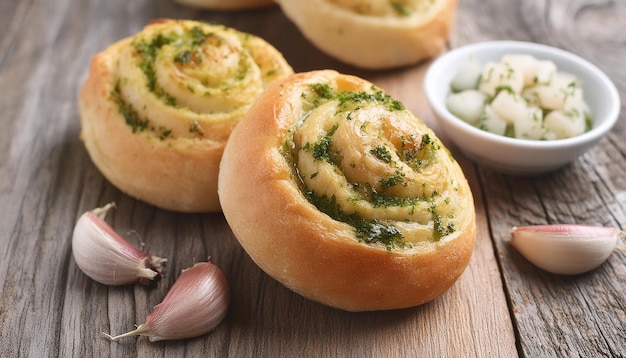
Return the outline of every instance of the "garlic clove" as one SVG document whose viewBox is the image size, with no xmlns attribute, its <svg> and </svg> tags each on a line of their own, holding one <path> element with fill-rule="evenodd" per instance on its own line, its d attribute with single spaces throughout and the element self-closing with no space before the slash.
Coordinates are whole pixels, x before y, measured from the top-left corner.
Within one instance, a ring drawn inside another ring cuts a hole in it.
<svg viewBox="0 0 626 358">
<path fill-rule="evenodd" d="M 138 335 L 148 336 L 150 341 L 168 340 L 192 338 L 205 334 L 215 329 L 224 318 L 227 312 L 230 298 L 230 292 L 227 280 L 222 271 L 215 265 L 209 262 L 201 262 L 183 271 L 166 295 L 162 302 L 154 307 L 144 323 L 138 326 L 135 330 L 116 336 L 105 334 L 109 339 L 114 341 L 126 337 Z"/>
<path fill-rule="evenodd" d="M 87 276 L 100 283 L 108 285 L 123 285 L 138 282 L 147 284 L 162 277 L 162 266 L 166 259 L 148 255 L 119 236 L 104 220 L 107 213 L 116 204 L 110 203 L 105 206 L 85 213 L 79 218 L 74 229 L 72 241 L 72 250 L 74 258 L 78 266 Z"/>
<path fill-rule="evenodd" d="M 542 225 L 519 227 L 513 227 L 511 231 L 511 244 L 528 260 L 535 265 L 551 273 L 566 275 L 575 275 L 590 271 L 601 265 L 610 255 L 616 247 L 619 237 L 623 236 L 623 232 L 616 228 L 612 228 L 582 225 Z"/>
</svg>

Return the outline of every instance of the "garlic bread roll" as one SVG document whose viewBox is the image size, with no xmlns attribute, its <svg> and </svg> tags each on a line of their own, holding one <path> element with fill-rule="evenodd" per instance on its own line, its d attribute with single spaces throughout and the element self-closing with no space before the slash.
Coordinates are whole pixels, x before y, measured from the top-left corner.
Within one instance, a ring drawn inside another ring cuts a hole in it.
<svg viewBox="0 0 626 358">
<path fill-rule="evenodd" d="M 456 8 L 456 0 L 280 0 L 276 0 L 287 16 L 314 45 L 329 55 L 342 61 L 362 68 L 375 69 L 389 68 L 413 64 L 437 54 L 444 50 L 446 41 L 451 30 Z"/>
<path fill-rule="evenodd" d="M 273 0 L 173 0 L 176 2 L 185 5 L 213 10 L 241 10 L 252 9 L 256 8 L 267 7 L 275 4 Z"/>
<path fill-rule="evenodd" d="M 471 256 L 476 233 L 475 214 L 472 194 L 461 168 L 431 130 L 395 100 L 366 80 L 329 70 L 295 74 L 275 83 L 262 95 L 233 132 L 226 146 L 220 169 L 218 192 L 225 217 L 241 245 L 262 270 L 292 290 L 312 300 L 348 311 L 386 310 L 416 306 L 439 297 L 454 283 L 464 270 Z"/>
<path fill-rule="evenodd" d="M 93 58 L 88 75 L 79 97 L 79 107 L 82 127 L 81 137 L 93 162 L 109 181 L 128 195 L 165 209 L 184 212 L 208 212 L 220 210 L 217 194 L 218 169 L 224 146 L 233 128 L 270 83 L 293 72 L 281 54 L 272 46 L 260 38 L 218 25 L 192 21 L 159 20 L 149 24 L 138 34 L 115 43 Z"/>
</svg>

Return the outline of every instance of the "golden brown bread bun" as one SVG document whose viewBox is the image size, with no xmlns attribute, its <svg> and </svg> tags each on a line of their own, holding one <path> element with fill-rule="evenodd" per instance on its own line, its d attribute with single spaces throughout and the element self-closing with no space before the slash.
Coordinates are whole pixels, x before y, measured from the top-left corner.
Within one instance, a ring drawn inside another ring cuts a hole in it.
<svg viewBox="0 0 626 358">
<path fill-rule="evenodd" d="M 396 101 L 365 80 L 329 70 L 295 74 L 276 82 L 262 95 L 233 132 L 226 146 L 220 169 L 218 191 L 224 214 L 234 234 L 250 257 L 268 274 L 294 291 L 312 300 L 349 311 L 380 310 L 415 306 L 438 297 L 454 283 L 464 270 L 471 256 L 476 233 L 473 197 L 461 168 L 431 130 Z"/>
<path fill-rule="evenodd" d="M 275 4 L 273 0 L 174 0 L 181 4 L 195 7 L 208 9 L 215 10 L 240 10 L 251 9 L 270 6 Z"/>
<path fill-rule="evenodd" d="M 375 69 L 389 68 L 413 64 L 439 53 L 445 48 L 445 44 L 451 29 L 456 8 L 456 0 L 405 0 L 399 1 L 377 0 L 277 0 L 284 12 L 313 44 L 325 53 L 342 61 L 362 68 Z"/>
<path fill-rule="evenodd" d="M 79 105 L 82 129 L 81 136 L 92 160 L 105 177 L 118 188 L 129 195 L 159 207 L 181 212 L 204 212 L 220 210 L 217 194 L 217 174 L 224 145 L 232 129 L 270 83 L 294 72 L 276 49 L 260 38 L 221 26 L 192 21 L 159 20 L 151 23 L 135 36 L 121 40 L 95 56 L 92 60 L 89 73 L 80 94 Z"/>
</svg>

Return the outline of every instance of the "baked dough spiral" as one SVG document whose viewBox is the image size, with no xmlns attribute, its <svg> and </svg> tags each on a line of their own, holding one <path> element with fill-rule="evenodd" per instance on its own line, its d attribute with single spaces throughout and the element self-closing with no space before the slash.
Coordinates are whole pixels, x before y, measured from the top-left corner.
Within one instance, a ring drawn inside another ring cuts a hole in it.
<svg viewBox="0 0 626 358">
<path fill-rule="evenodd" d="M 174 0 L 181 4 L 195 7 L 208 9 L 215 10 L 225 10 L 229 11 L 240 10 L 252 9 L 271 6 L 275 4 L 273 0 Z"/>
<path fill-rule="evenodd" d="M 448 36 L 451 30 L 456 8 L 456 0 L 280 0 L 276 0 L 284 12 L 307 38 L 318 48 L 329 55 L 349 64 L 368 69 L 383 69 L 413 64 L 437 54 L 444 50 Z"/>
<path fill-rule="evenodd" d="M 222 26 L 187 20 L 165 20 L 152 21 L 137 35 L 119 41 L 92 58 L 89 73 L 78 98 L 82 129 L 81 136 L 92 160 L 105 177 L 118 188 L 129 195 L 159 207 L 180 212 L 208 212 L 220 210 L 217 194 L 217 183 L 219 164 L 225 143 L 234 127 L 256 99 L 272 82 L 293 72 L 281 54 L 268 43 L 257 37 Z"/>
<path fill-rule="evenodd" d="M 415 306 L 439 297 L 454 283 L 464 270 L 472 253 L 476 233 L 475 214 L 472 194 L 461 168 L 432 131 L 395 100 L 371 83 L 359 78 L 329 70 L 320 70 L 292 75 L 274 84 L 263 94 L 234 131 L 226 147 L 221 165 L 218 190 L 224 214 L 234 234 L 250 257 L 268 274 L 294 291 L 312 300 L 349 311 L 394 309 Z"/>
</svg>

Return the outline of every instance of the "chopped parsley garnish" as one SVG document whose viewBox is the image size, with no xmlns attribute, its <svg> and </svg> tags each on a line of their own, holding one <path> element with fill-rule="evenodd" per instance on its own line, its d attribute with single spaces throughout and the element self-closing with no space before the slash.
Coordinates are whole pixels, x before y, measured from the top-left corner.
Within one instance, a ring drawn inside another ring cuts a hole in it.
<svg viewBox="0 0 626 358">
<path fill-rule="evenodd" d="M 404 105 L 399 101 L 394 99 L 390 96 L 386 94 L 381 90 L 373 87 L 374 92 L 373 93 L 361 91 L 362 92 L 354 92 L 344 91 L 339 93 L 337 97 L 340 103 L 340 106 L 344 106 L 345 104 L 350 103 L 356 104 L 364 102 L 372 102 L 380 104 L 384 106 L 387 110 L 394 111 L 399 111 L 405 109 Z"/>
<path fill-rule="evenodd" d="M 443 237 L 448 235 L 452 233 L 456 230 L 454 224 L 455 223 L 445 223 L 443 218 L 436 210 L 436 206 L 434 202 L 431 205 L 431 212 L 433 221 L 434 229 L 434 236 L 437 241 Z"/>
<path fill-rule="evenodd" d="M 141 118 L 140 114 L 134 109 L 132 105 L 126 102 L 122 97 L 120 80 L 119 80 L 110 95 L 112 100 L 114 101 L 118 108 L 119 112 L 124 118 L 125 122 L 131 129 L 133 133 L 148 131 L 152 131 L 160 140 L 164 140 L 170 138 L 172 134 L 172 130 L 162 126 L 155 128 L 147 118 Z"/>
<path fill-rule="evenodd" d="M 334 196 L 330 198 L 324 195 L 320 196 L 312 191 L 307 191 L 305 195 L 308 201 L 315 206 L 321 211 L 335 220 L 346 223 L 356 229 L 356 236 L 359 241 L 370 244 L 379 243 L 385 246 L 387 250 L 405 247 L 406 243 L 402 241 L 403 236 L 399 229 L 392 225 L 381 220 L 365 220 L 356 213 L 348 213 L 344 212 L 336 201 Z"/>
<path fill-rule="evenodd" d="M 329 84 L 316 83 L 311 85 L 311 89 L 319 98 L 324 99 L 331 100 L 336 98 L 335 92 L 334 91 L 330 86 Z"/>
<path fill-rule="evenodd" d="M 238 81 L 244 80 L 250 70 L 250 66 L 246 63 L 245 59 L 242 58 L 240 61 L 235 78 Z"/>
<path fill-rule="evenodd" d="M 414 206 L 423 201 L 423 199 L 418 197 L 403 197 L 383 195 L 376 192 L 372 191 L 369 198 L 371 203 L 376 207 L 403 207 Z"/>
<path fill-rule="evenodd" d="M 507 92 L 512 95 L 516 95 L 515 91 L 513 90 L 511 86 L 507 85 L 503 85 L 496 87 L 494 97 L 493 95 L 492 102 L 502 90 L 503 91 Z"/>
<path fill-rule="evenodd" d="M 400 101 L 394 99 L 375 86 L 371 88 L 372 92 L 360 91 L 342 91 L 338 93 L 333 90 L 329 84 L 325 83 L 316 83 L 309 86 L 310 90 L 317 96 L 317 104 L 319 104 L 319 100 L 339 100 L 339 105 L 344 110 L 349 109 L 348 104 L 359 104 L 367 102 L 371 102 L 380 104 L 390 111 L 397 111 L 406 109 Z"/>
<path fill-rule="evenodd" d="M 120 113 L 125 118 L 125 123 L 131 127 L 133 133 L 145 131 L 149 124 L 149 119 L 142 119 L 136 110 L 129 104 L 124 101 L 122 97 L 121 92 L 120 83 L 118 82 L 115 87 L 111 94 L 112 99 L 117 105 Z"/>
<path fill-rule="evenodd" d="M 159 34 L 149 42 L 147 42 L 143 39 L 133 41 L 132 45 L 140 59 L 139 67 L 140 67 L 146 78 L 148 89 L 158 97 L 164 100 L 165 103 L 171 106 L 176 106 L 177 102 L 175 98 L 166 92 L 158 86 L 157 81 L 156 71 L 154 67 L 157 56 L 157 53 L 160 48 L 176 41 L 178 35 L 174 34 L 167 36 Z M 181 61 L 187 60 L 186 58 L 182 58 Z"/>
<path fill-rule="evenodd" d="M 330 148 L 332 138 L 338 127 L 336 123 L 328 133 L 312 146 L 312 154 L 314 158 L 320 160 L 324 160 L 332 163 Z"/>
<path fill-rule="evenodd" d="M 405 176 L 405 174 L 404 173 L 400 171 L 396 171 L 392 176 L 381 179 L 380 182 L 382 190 L 382 192 L 385 192 L 388 188 L 396 185 L 402 182 Z"/>
<path fill-rule="evenodd" d="M 175 62 L 183 64 L 188 64 L 192 62 L 192 52 L 189 50 L 184 50 L 176 55 L 174 59 Z"/>
<path fill-rule="evenodd" d="M 410 12 L 401 2 L 397 1 L 393 1 L 391 4 L 397 13 L 403 16 L 410 16 L 411 13 Z"/>
<path fill-rule="evenodd" d="M 164 127 L 159 127 L 160 134 L 159 137 L 160 140 L 163 140 L 169 137 L 170 136 L 172 131 L 171 130 Z"/>
<path fill-rule="evenodd" d="M 381 145 L 382 146 L 378 146 L 370 151 L 370 153 L 374 155 L 379 159 L 386 163 L 390 163 L 391 161 L 391 155 L 389 151 L 388 151 L 386 147 Z"/>
<path fill-rule="evenodd" d="M 162 47 L 171 43 L 175 40 L 175 36 L 166 36 L 162 34 L 159 34 L 148 43 L 143 38 L 132 43 L 137 53 L 140 57 L 140 67 L 146 77 L 150 91 L 154 92 L 156 88 L 156 73 L 154 66 L 157 56 L 157 51 Z"/>
<path fill-rule="evenodd" d="M 594 123 L 593 119 L 589 114 L 585 112 L 584 114 L 585 120 L 585 131 L 588 131 L 592 129 L 593 127 L 593 123 Z"/>
<path fill-rule="evenodd" d="M 203 29 L 198 26 L 194 26 L 189 30 L 189 34 L 191 39 L 191 43 L 192 47 L 196 47 L 201 45 L 205 43 L 206 40 L 209 35 L 203 31 Z"/>
<path fill-rule="evenodd" d="M 399 157 L 415 171 L 419 172 L 432 163 L 436 156 L 437 151 L 441 148 L 437 141 L 433 140 L 428 133 L 421 135 L 419 143 L 416 143 L 417 139 L 412 135 L 407 138 L 403 137 L 401 141 L 401 147 L 398 153 Z"/>
</svg>

